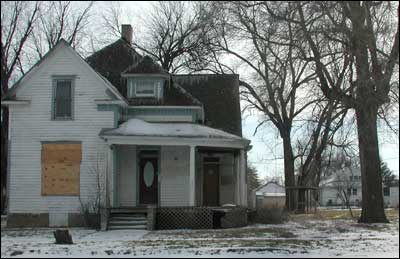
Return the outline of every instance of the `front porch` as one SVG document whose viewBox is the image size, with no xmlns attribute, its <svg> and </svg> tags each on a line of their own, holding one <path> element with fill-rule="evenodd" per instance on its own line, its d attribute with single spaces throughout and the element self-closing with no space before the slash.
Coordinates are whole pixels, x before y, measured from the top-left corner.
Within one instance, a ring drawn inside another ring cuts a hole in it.
<svg viewBox="0 0 400 259">
<path fill-rule="evenodd" d="M 112 169 L 108 176 L 108 190 L 107 195 L 108 207 L 112 208 L 129 207 L 144 207 L 151 205 L 158 207 L 192 207 L 197 206 L 216 207 L 228 204 L 246 207 L 247 205 L 245 174 L 245 155 L 243 150 L 238 149 L 195 146 L 162 146 L 130 145 L 112 144 L 110 148 Z"/>
<path fill-rule="evenodd" d="M 221 207 L 225 205 L 232 207 L 247 207 L 246 158 L 246 151 L 249 141 L 237 136 L 201 125 L 177 123 L 172 125 L 159 123 L 147 123 L 142 121 L 132 120 L 135 124 L 128 122 L 115 129 L 104 131 L 99 135 L 107 142 L 109 149 L 109 159 L 110 169 L 106 176 L 107 189 L 105 197 L 107 208 L 139 208 L 154 207 L 158 209 L 167 208 L 204 208 Z M 140 130 L 141 126 L 146 130 Z M 167 135 L 162 134 L 167 131 Z"/>
</svg>

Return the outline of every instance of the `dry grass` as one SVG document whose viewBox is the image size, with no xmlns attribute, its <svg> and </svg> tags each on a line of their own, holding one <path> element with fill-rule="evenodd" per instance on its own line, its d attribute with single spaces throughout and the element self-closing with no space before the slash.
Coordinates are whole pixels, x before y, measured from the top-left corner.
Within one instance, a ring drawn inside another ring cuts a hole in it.
<svg viewBox="0 0 400 259">
<path fill-rule="evenodd" d="M 181 231 L 160 231 L 148 233 L 146 237 L 149 238 L 158 237 L 162 236 L 166 240 L 174 238 L 183 239 L 194 239 L 211 238 L 215 239 L 244 238 L 261 238 L 271 236 L 279 238 L 294 238 L 298 236 L 286 229 L 278 227 L 262 228 L 234 228 L 230 229 L 208 230 L 203 230 Z"/>
<path fill-rule="evenodd" d="M 290 215 L 290 219 L 293 220 L 333 220 L 348 219 L 352 219 L 350 212 L 347 210 L 320 210 L 313 214 L 294 214 Z M 385 211 L 386 215 L 389 220 L 395 220 L 399 218 L 399 209 L 388 209 L 386 210 Z M 357 210 L 353 210 L 354 219 L 355 219 L 359 218 L 361 214 L 361 210 L 359 209 Z"/>
</svg>

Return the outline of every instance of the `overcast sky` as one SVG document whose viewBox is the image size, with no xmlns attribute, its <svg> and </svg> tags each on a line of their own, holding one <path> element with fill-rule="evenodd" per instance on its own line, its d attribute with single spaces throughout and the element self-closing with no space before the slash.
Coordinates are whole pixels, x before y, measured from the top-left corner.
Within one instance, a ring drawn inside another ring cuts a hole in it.
<svg viewBox="0 0 400 259">
<path fill-rule="evenodd" d="M 253 133 L 258 123 L 258 116 L 246 113 L 243 117 L 243 136 L 251 140 L 252 149 L 248 154 L 249 160 L 256 168 L 261 179 L 267 176 L 276 176 L 283 177 L 283 159 L 273 159 L 282 156 L 281 140 L 276 130 L 272 127 L 265 127 L 259 130 L 255 137 Z M 380 129 L 380 153 L 383 161 L 387 163 L 389 168 L 394 171 L 398 176 L 399 172 L 399 140 L 397 136 L 387 134 L 388 130 L 386 129 Z M 140 1 L 140 2 L 135 1 L 133 2 L 120 2 L 124 12 L 122 18 L 122 23 L 129 23 L 133 26 L 134 34 L 141 31 L 142 21 L 151 6 L 151 2 Z M 98 2 L 95 6 L 96 11 L 100 13 L 106 6 L 108 2 Z M 397 120 L 396 125 L 399 124 Z"/>
</svg>

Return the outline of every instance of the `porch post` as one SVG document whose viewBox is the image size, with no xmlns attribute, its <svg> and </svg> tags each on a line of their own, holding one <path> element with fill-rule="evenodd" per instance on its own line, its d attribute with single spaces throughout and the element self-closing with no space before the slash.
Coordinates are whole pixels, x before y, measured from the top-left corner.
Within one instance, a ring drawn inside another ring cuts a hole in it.
<svg viewBox="0 0 400 259">
<path fill-rule="evenodd" d="M 196 149 L 194 145 L 191 145 L 190 148 L 190 168 L 189 187 L 189 205 L 191 206 L 195 206 L 195 165 L 195 151 Z"/>
<path fill-rule="evenodd" d="M 111 146 L 109 145 L 106 150 L 107 150 L 107 166 L 105 174 L 105 180 L 104 178 L 105 184 L 105 191 L 104 200 L 105 208 L 109 208 L 110 206 L 110 174 L 112 173 L 111 154 Z"/>
<path fill-rule="evenodd" d="M 235 158 L 235 170 L 236 172 L 235 177 L 236 175 L 235 180 L 236 184 L 235 189 L 235 201 L 236 205 L 241 205 L 241 197 L 240 192 L 241 194 L 240 187 L 240 173 L 241 169 L 239 156 L 240 155 L 236 154 L 234 160 Z"/>
<path fill-rule="evenodd" d="M 240 149 L 240 179 L 241 189 L 240 187 L 241 195 L 241 206 L 247 207 L 247 194 L 246 175 L 246 158 L 245 151 L 244 149 Z"/>
<path fill-rule="evenodd" d="M 116 169 L 115 171 L 116 163 L 115 164 L 116 156 L 116 149 L 115 145 L 110 145 L 109 147 L 108 158 L 108 162 L 109 172 L 107 172 L 107 202 L 109 207 L 115 207 L 116 205 Z"/>
</svg>

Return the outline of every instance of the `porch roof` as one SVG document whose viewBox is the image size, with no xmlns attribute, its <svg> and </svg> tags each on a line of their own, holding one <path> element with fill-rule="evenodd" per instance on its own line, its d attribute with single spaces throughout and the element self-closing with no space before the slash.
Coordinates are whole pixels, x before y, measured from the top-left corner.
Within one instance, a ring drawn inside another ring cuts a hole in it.
<svg viewBox="0 0 400 259">
<path fill-rule="evenodd" d="M 142 141 L 149 145 L 168 145 L 168 143 L 176 145 L 185 145 L 208 146 L 218 147 L 219 146 L 226 147 L 245 148 L 249 145 L 250 141 L 244 138 L 220 130 L 197 124 L 189 123 L 152 123 L 146 122 L 140 119 L 131 119 L 114 129 L 105 129 L 101 131 L 100 136 L 101 137 L 112 144 L 137 144 L 143 145 Z"/>
</svg>

